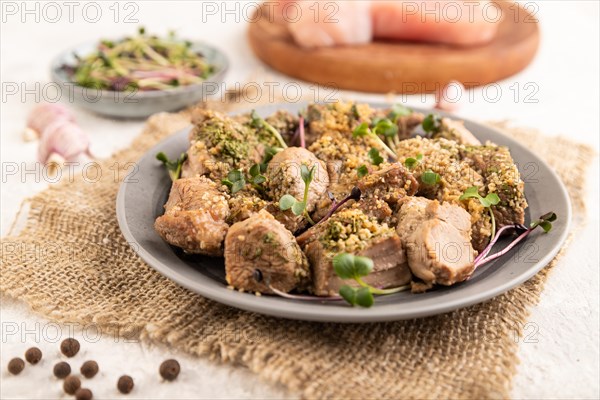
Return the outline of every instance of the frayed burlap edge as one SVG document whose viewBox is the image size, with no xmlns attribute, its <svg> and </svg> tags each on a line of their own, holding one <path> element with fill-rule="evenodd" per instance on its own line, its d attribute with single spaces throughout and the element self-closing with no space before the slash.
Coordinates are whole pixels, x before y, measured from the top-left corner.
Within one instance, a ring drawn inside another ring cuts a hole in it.
<svg viewBox="0 0 600 400">
<path fill-rule="evenodd" d="M 114 202 L 119 182 L 107 177 L 93 184 L 80 180 L 56 185 L 28 200 L 24 226 L 2 240 L 0 291 L 3 296 L 21 299 L 35 311 L 54 321 L 85 324 L 94 323 L 125 336 L 138 336 L 143 340 L 167 344 L 189 353 L 246 366 L 267 381 L 281 383 L 306 398 L 507 398 L 517 362 L 514 330 L 520 333 L 531 306 L 537 303 L 546 278 L 565 250 L 567 245 L 544 270 L 522 285 L 488 302 L 443 315 L 416 320 L 364 325 L 347 325 L 290 321 L 240 311 L 210 301 L 179 287 L 144 264 L 120 235 L 114 212 Z M 582 218 L 585 169 L 595 155 L 594 150 L 564 138 L 548 139 L 529 129 L 513 128 L 504 123 L 493 123 L 497 127 L 539 153 L 556 169 L 571 193 L 577 218 Z M 188 124 L 189 112 L 176 114 L 159 114 L 150 118 L 144 131 L 131 146 L 99 164 L 104 168 L 136 160 L 155 143 Z M 64 252 L 51 256 L 27 249 L 37 246 L 43 248 L 49 244 L 69 247 L 68 258 Z M 80 255 L 77 249 L 92 249 Z"/>
</svg>

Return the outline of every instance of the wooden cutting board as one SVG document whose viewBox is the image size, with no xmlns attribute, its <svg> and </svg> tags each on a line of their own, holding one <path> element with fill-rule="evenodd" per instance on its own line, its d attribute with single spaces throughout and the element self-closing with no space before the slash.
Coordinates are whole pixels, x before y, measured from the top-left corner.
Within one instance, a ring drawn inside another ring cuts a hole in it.
<svg viewBox="0 0 600 400">
<path fill-rule="evenodd" d="M 337 47 L 308 50 L 297 46 L 284 25 L 269 20 L 267 9 L 258 10 L 250 26 L 248 34 L 252 49 L 259 58 L 277 71 L 302 80 L 341 89 L 381 93 L 429 93 L 452 80 L 460 81 L 467 87 L 485 85 L 513 75 L 525 68 L 533 59 L 539 44 L 539 29 L 537 19 L 528 10 L 509 2 L 497 2 L 504 16 L 495 39 L 486 45 L 468 48 L 408 42 L 377 41 L 366 45 Z"/>
</svg>

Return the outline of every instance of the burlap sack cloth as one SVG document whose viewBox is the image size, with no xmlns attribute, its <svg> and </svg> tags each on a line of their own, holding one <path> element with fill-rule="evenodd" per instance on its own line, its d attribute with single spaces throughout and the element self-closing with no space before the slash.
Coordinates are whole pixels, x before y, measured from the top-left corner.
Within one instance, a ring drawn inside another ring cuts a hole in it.
<svg viewBox="0 0 600 400">
<path fill-rule="evenodd" d="M 120 233 L 115 213 L 115 200 L 119 185 L 111 166 L 137 161 L 154 143 L 188 125 L 188 114 L 155 114 L 132 145 L 101 163 L 103 174 L 99 182 L 91 183 L 80 179 L 52 187 L 27 201 L 24 228 L 3 239 L 0 289 L 3 295 L 20 299 L 50 320 L 84 324 L 96 323 L 102 330 L 118 330 L 121 335 L 140 335 L 142 340 L 164 343 L 189 353 L 246 366 L 267 381 L 279 382 L 306 398 L 508 398 L 517 361 L 514 334 L 526 320 L 529 308 L 536 303 L 547 275 L 557 260 L 523 285 L 486 303 L 431 318 L 378 324 L 348 325 L 291 321 L 245 312 L 213 302 L 178 286 L 149 267 L 136 256 Z M 507 133 L 544 157 L 559 173 L 571 193 L 576 211 L 582 210 L 584 168 L 595 155 L 591 149 L 562 138 L 549 139 L 531 131 L 506 129 Z"/>
</svg>

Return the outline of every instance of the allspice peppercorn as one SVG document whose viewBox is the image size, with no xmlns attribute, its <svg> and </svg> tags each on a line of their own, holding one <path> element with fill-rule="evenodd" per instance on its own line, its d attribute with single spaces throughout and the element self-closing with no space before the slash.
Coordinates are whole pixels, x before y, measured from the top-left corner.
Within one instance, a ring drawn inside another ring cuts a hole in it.
<svg viewBox="0 0 600 400">
<path fill-rule="evenodd" d="M 90 389 L 84 388 L 79 388 L 75 393 L 75 399 L 78 400 L 90 400 L 93 398 L 93 394 Z"/>
<path fill-rule="evenodd" d="M 134 383 L 132 378 L 128 375 L 124 375 L 119 378 L 119 379 L 117 383 L 117 387 L 120 392 L 124 394 L 127 394 L 131 392 L 134 386 Z"/>
<path fill-rule="evenodd" d="M 71 368 L 69 364 L 65 362 L 58 362 L 60 363 L 55 364 L 53 371 L 54 374 L 57 378 L 62 379 L 66 378 L 71 372 Z"/>
<path fill-rule="evenodd" d="M 160 365 L 159 372 L 161 376 L 165 379 L 169 381 L 173 381 L 179 375 L 180 369 L 180 364 L 175 359 L 170 359 L 165 361 Z"/>
<path fill-rule="evenodd" d="M 40 349 L 36 347 L 33 347 L 28 349 L 25 353 L 25 358 L 30 364 L 34 365 L 38 363 L 42 358 L 42 353 Z"/>
<path fill-rule="evenodd" d="M 64 382 L 63 387 L 65 393 L 73 395 L 81 386 L 81 382 L 80 379 L 75 376 L 71 375 L 66 378 Z"/>
<path fill-rule="evenodd" d="M 11 374 L 16 375 L 20 374 L 24 368 L 25 366 L 25 362 L 20 358 L 14 358 L 9 361 L 8 366 L 8 370 Z"/>
<path fill-rule="evenodd" d="M 72 357 L 76 355 L 79 351 L 80 349 L 80 345 L 78 341 L 76 339 L 72 338 L 67 338 L 61 342 L 60 348 L 62 353 L 66 356 L 68 357 Z"/>
<path fill-rule="evenodd" d="M 81 366 L 80 371 L 82 375 L 89 379 L 94 377 L 98 372 L 99 368 L 97 363 L 95 361 L 89 360 L 91 361 L 87 361 Z"/>
</svg>

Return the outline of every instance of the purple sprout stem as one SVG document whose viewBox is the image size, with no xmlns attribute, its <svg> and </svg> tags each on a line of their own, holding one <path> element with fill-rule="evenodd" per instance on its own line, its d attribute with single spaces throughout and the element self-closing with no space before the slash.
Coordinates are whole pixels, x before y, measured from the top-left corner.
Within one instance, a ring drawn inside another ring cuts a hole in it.
<svg viewBox="0 0 600 400">
<path fill-rule="evenodd" d="M 336 211 L 346 203 L 351 200 L 356 199 L 351 195 L 349 195 L 339 202 L 333 202 L 332 206 L 328 212 L 322 219 L 317 222 L 317 225 L 325 221 L 331 217 Z"/>
<path fill-rule="evenodd" d="M 299 129 L 300 143 L 300 147 L 305 148 L 306 148 L 305 135 L 304 117 L 300 115 L 299 120 Z"/>
<path fill-rule="evenodd" d="M 488 257 L 483 258 L 479 260 L 479 262 L 475 264 L 475 269 L 506 254 L 515 246 L 530 234 L 534 229 L 528 229 L 520 235 L 504 249 Z"/>
<path fill-rule="evenodd" d="M 478 261 L 486 256 L 491 250 L 505 231 L 511 229 L 517 229 L 522 226 L 520 225 L 506 225 L 497 231 L 495 236 L 479 255 L 475 258 L 474 262 L 476 265 Z"/>
</svg>

